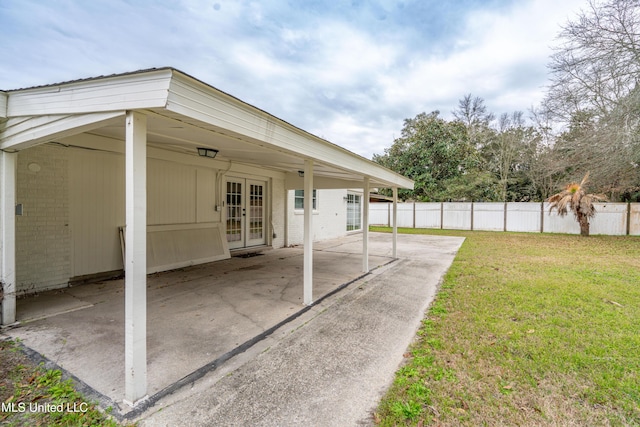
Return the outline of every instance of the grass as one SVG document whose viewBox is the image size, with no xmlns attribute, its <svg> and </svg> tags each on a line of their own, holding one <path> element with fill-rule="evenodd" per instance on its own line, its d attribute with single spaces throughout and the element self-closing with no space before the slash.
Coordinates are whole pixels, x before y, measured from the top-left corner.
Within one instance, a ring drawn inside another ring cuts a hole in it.
<svg viewBox="0 0 640 427">
<path fill-rule="evenodd" d="M 479 426 L 514 425 L 525 426 L 640 425 L 640 237 L 593 236 L 586 238 L 572 235 L 399 229 L 400 233 L 455 235 L 466 238 L 419 330 L 417 340 L 406 355 L 406 363 L 397 371 L 394 383 L 375 413 L 376 424 L 383 426 Z M 371 228 L 375 231 L 385 231 L 389 228 Z"/>
<path fill-rule="evenodd" d="M 121 425 L 111 418 L 108 414 L 103 412 L 95 405 L 86 401 L 75 389 L 71 380 L 63 380 L 60 370 L 48 370 L 30 361 L 25 355 L 21 353 L 14 341 L 0 341 L 0 402 L 2 406 L 0 410 L 0 425 L 7 426 L 98 426 L 117 427 Z"/>
</svg>

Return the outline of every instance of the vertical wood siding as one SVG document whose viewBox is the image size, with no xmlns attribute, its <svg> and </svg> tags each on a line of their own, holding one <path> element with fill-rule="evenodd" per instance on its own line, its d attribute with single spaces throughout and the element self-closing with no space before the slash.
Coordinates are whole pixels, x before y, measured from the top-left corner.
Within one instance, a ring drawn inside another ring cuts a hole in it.
<svg viewBox="0 0 640 427">
<path fill-rule="evenodd" d="M 73 261 L 73 277 L 102 272 L 123 269 L 122 256 L 118 227 L 124 225 L 125 219 L 124 178 L 124 156 L 119 154 L 77 149 L 70 149 L 70 222 L 72 233 Z"/>
<path fill-rule="evenodd" d="M 161 160 L 149 159 L 147 167 L 148 171 L 147 189 L 148 193 L 147 208 L 147 215 L 148 225 L 181 224 L 196 223 L 196 168 L 192 166 L 168 162 Z"/>
</svg>

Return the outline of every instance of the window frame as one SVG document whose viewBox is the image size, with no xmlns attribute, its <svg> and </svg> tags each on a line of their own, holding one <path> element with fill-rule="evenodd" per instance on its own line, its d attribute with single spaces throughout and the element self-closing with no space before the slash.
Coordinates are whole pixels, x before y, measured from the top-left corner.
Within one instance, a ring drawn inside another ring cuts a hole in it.
<svg viewBox="0 0 640 427">
<path fill-rule="evenodd" d="M 348 192 L 346 199 L 347 204 L 346 221 L 346 232 L 357 232 L 362 230 L 363 222 L 363 217 L 362 219 L 363 211 L 363 195 L 361 194 Z M 354 208 L 357 207 L 357 219 L 353 212 L 350 209 L 349 205 L 353 205 Z M 352 219 L 356 219 L 355 224 L 349 222 Z M 358 228 L 350 228 L 350 226 L 353 227 L 357 226 Z"/>
<path fill-rule="evenodd" d="M 304 190 L 294 190 L 294 209 L 298 211 L 304 211 Z M 317 190 L 313 188 L 313 197 L 312 199 L 313 211 L 317 211 Z"/>
</svg>

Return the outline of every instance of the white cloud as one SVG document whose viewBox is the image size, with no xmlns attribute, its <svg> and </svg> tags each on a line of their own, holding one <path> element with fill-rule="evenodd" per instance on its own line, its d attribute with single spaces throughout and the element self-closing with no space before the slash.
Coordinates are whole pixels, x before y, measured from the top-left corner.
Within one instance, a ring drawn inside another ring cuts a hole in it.
<svg viewBox="0 0 640 427">
<path fill-rule="evenodd" d="M 0 62 L 0 88 L 8 89 L 157 66 L 173 66 L 292 123 L 365 156 L 380 152 L 400 134 L 403 120 L 424 111 L 440 110 L 447 117 L 462 96 L 470 92 L 485 99 L 487 106 L 496 113 L 526 109 L 540 101 L 546 81 L 546 66 L 559 26 L 578 10 L 585 0 L 525 0 L 490 9 L 482 3 L 426 3 L 419 1 L 369 3 L 348 2 L 226 1 L 183 0 L 177 4 L 118 0 L 85 2 L 80 0 L 54 5 L 32 0 L 0 4 L 0 56 L 11 59 Z"/>
</svg>

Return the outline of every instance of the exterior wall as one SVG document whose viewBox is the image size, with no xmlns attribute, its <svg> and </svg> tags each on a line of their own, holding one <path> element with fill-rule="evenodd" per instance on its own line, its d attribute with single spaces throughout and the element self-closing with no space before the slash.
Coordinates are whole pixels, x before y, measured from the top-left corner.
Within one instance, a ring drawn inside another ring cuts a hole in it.
<svg viewBox="0 0 640 427">
<path fill-rule="evenodd" d="M 23 150 L 18 155 L 16 204 L 23 204 L 23 215 L 16 217 L 16 289 L 19 294 L 37 292 L 66 285 L 70 276 L 71 242 L 69 224 L 69 163 L 66 148 L 48 145 Z"/>
<path fill-rule="evenodd" d="M 313 240 L 317 241 L 340 237 L 347 234 L 346 228 L 347 218 L 347 203 L 345 199 L 348 192 L 347 190 L 328 190 L 317 190 L 317 208 L 313 214 Z M 298 245 L 303 243 L 304 233 L 304 210 L 294 209 L 294 190 L 289 190 L 287 195 L 288 199 L 288 245 Z"/>
<path fill-rule="evenodd" d="M 123 268 L 121 244 L 118 227 L 125 224 L 125 185 L 124 156 L 120 154 L 73 148 L 64 150 L 70 161 L 69 173 L 70 177 L 69 187 L 70 207 L 70 228 L 72 237 L 71 248 L 71 269 L 68 278 L 88 275 L 96 273 L 120 270 Z"/>
<path fill-rule="evenodd" d="M 72 278 L 122 270 L 123 266 L 119 227 L 125 225 L 125 192 L 124 155 L 118 148 L 117 142 L 106 151 L 94 149 L 98 143 L 86 134 L 61 141 L 75 146 L 47 144 L 23 150 L 18 154 L 17 177 L 17 203 L 23 204 L 23 215 L 16 218 L 16 261 L 18 293 L 30 293 L 52 289 L 66 287 Z M 224 190 L 219 182 L 225 180 L 221 171 L 207 166 L 208 162 L 197 157 L 173 153 L 160 153 L 156 150 L 156 158 L 149 158 L 147 163 L 148 223 L 150 230 L 174 225 L 178 235 L 183 227 L 198 224 L 220 224 L 223 219 Z M 285 200 L 284 175 L 243 165 L 229 171 L 235 175 L 256 177 L 266 175 L 262 178 L 269 183 L 271 198 L 267 203 L 267 242 L 278 248 L 284 246 Z M 76 147 L 85 143 L 93 149 Z M 37 164 L 39 168 L 35 167 L 29 168 L 29 164 Z"/>
<path fill-rule="evenodd" d="M 275 248 L 279 248 L 285 246 L 285 231 L 286 201 L 286 193 L 284 179 L 272 179 L 271 183 L 272 207 L 271 226 L 272 224 L 272 246 Z"/>
</svg>

